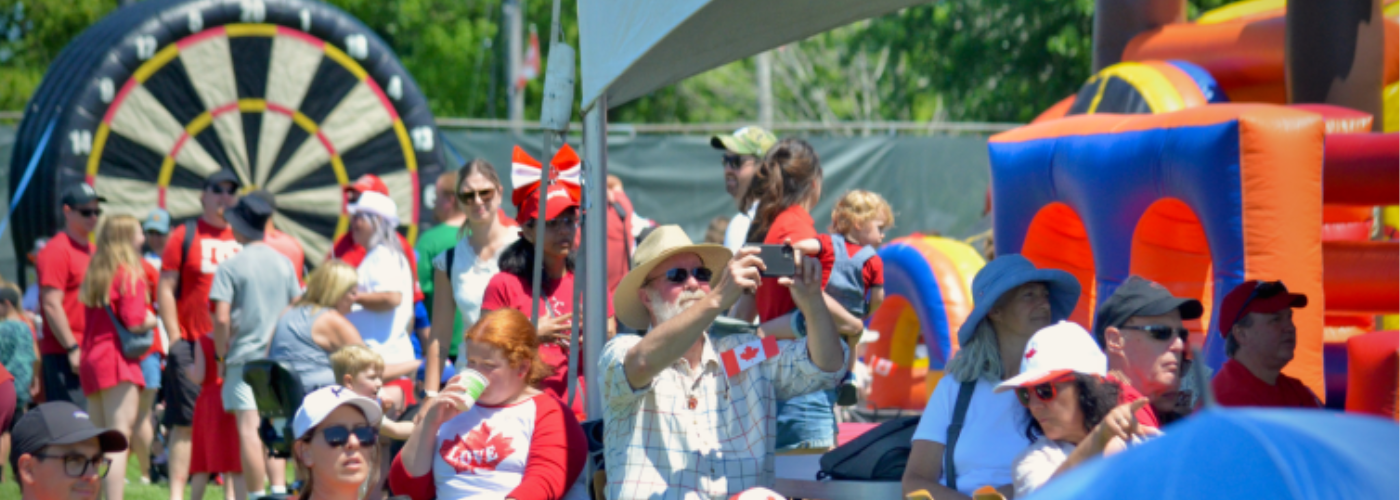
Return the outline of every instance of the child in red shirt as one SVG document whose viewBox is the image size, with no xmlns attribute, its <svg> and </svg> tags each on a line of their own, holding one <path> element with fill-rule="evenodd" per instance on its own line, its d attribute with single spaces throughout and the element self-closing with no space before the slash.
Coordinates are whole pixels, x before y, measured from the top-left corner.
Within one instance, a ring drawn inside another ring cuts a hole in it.
<svg viewBox="0 0 1400 500">
<path fill-rule="evenodd" d="M 883 263 L 876 250 L 883 243 L 885 231 L 895 222 L 892 210 L 887 201 L 878 194 L 863 189 L 849 192 L 838 201 L 832 212 L 831 233 L 817 236 L 823 250 L 817 256 L 822 261 L 824 291 L 854 316 L 863 320 L 884 301 Z M 838 388 L 837 405 L 852 406 L 859 400 L 857 388 L 849 379 Z M 853 372 L 858 356 L 858 336 L 845 337 L 853 353 L 848 358 L 848 370 Z"/>
</svg>

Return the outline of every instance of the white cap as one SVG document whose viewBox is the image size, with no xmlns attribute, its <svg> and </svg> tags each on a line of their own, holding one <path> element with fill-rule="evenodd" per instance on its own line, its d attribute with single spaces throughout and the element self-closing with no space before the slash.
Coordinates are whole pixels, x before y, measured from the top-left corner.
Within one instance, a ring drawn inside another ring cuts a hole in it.
<svg viewBox="0 0 1400 500">
<path fill-rule="evenodd" d="M 348 207 L 348 213 L 352 215 L 362 212 L 374 214 L 378 215 L 388 220 L 392 225 L 397 226 L 399 221 L 396 203 L 390 198 L 384 194 L 373 191 L 368 191 L 362 193 L 356 203 L 353 204 Z"/>
<path fill-rule="evenodd" d="M 1020 374 L 999 384 L 993 392 L 998 392 L 1041 384 L 1061 377 L 1071 372 L 1102 377 L 1107 373 L 1107 359 L 1092 336 L 1077 323 L 1062 321 L 1037 331 L 1027 343 L 1021 363 Z"/>
<path fill-rule="evenodd" d="M 306 433 L 317 426 L 337 408 L 343 405 L 353 405 L 362 411 L 367 421 L 372 425 L 377 425 L 382 417 L 382 411 L 378 403 L 368 398 L 360 396 L 350 389 L 336 385 L 320 388 L 305 397 L 293 420 L 293 431 L 296 439 L 302 439 Z"/>
<path fill-rule="evenodd" d="M 743 491 L 730 497 L 729 500 L 778 500 L 786 498 L 782 495 L 770 489 L 761 487 L 755 487 Z"/>
</svg>

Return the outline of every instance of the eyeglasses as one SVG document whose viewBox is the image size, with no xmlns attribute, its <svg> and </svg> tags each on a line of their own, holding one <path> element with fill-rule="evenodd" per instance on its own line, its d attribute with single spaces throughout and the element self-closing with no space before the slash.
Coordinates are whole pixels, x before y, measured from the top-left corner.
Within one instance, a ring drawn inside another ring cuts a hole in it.
<svg viewBox="0 0 1400 500">
<path fill-rule="evenodd" d="M 1236 314 L 1236 318 L 1241 317 L 1247 309 L 1251 302 L 1256 299 L 1267 299 L 1278 295 L 1286 290 L 1282 281 L 1270 281 L 1259 283 L 1240 307 Z"/>
<path fill-rule="evenodd" d="M 102 210 L 100 208 L 94 209 L 90 209 L 80 208 L 75 210 L 84 217 L 97 217 L 102 214 Z"/>
<path fill-rule="evenodd" d="M 495 189 L 485 189 L 485 190 L 462 192 L 457 193 L 456 197 L 459 202 L 463 204 L 469 204 L 476 203 L 478 199 L 480 203 L 486 203 L 492 200 L 495 194 Z"/>
<path fill-rule="evenodd" d="M 337 425 L 324 428 L 321 432 L 327 443 L 333 447 L 340 447 L 347 444 L 350 436 L 353 434 L 356 438 L 361 446 L 367 447 L 373 446 L 377 443 L 378 431 L 375 427 L 369 426 L 361 426 L 351 429 L 343 425 Z"/>
<path fill-rule="evenodd" d="M 572 215 L 562 216 L 546 222 L 548 230 L 557 230 L 568 227 L 572 227 L 577 221 L 576 216 Z M 535 221 L 533 220 L 526 225 L 530 228 L 535 227 Z"/>
<path fill-rule="evenodd" d="M 703 267 L 697 267 L 693 269 L 679 268 L 668 269 L 661 277 L 672 283 L 679 284 L 683 284 L 692 276 L 700 283 L 709 283 L 714 274 L 710 269 Z M 654 280 L 647 280 L 649 282 Z"/>
<path fill-rule="evenodd" d="M 727 169 L 739 169 L 745 161 L 746 157 L 744 155 L 726 154 L 722 158 L 723 166 Z"/>
<path fill-rule="evenodd" d="M 95 457 L 89 457 L 78 454 L 58 455 L 34 454 L 33 456 L 39 459 L 56 459 L 63 460 L 65 473 L 72 478 L 80 478 L 86 475 L 90 469 L 95 471 L 98 478 L 104 478 L 109 471 L 112 460 L 102 455 Z"/>
<path fill-rule="evenodd" d="M 206 187 L 206 191 L 216 195 L 232 195 L 237 193 L 238 187 L 231 187 L 225 188 L 221 186 L 217 185 Z"/>
<path fill-rule="evenodd" d="M 1138 326 L 1123 326 L 1122 329 L 1129 329 L 1142 331 L 1147 333 L 1154 339 L 1160 341 L 1165 341 L 1171 339 L 1173 335 L 1178 336 L 1184 341 L 1188 341 L 1190 331 L 1183 327 L 1173 327 L 1165 325 L 1140 325 Z"/>
<path fill-rule="evenodd" d="M 1016 388 L 1016 394 L 1019 401 L 1023 406 L 1028 406 L 1032 393 L 1038 399 L 1043 402 L 1048 402 L 1053 400 L 1057 395 L 1058 391 L 1057 387 L 1072 380 L 1069 376 L 1030 387 L 1020 387 Z"/>
</svg>

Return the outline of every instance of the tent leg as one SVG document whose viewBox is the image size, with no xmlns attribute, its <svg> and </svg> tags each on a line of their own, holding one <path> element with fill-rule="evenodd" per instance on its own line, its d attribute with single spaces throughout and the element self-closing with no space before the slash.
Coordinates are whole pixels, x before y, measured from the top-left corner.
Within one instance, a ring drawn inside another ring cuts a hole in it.
<svg viewBox="0 0 1400 500">
<path fill-rule="evenodd" d="M 606 189 L 607 169 L 606 142 L 606 97 L 600 97 L 584 119 L 585 187 L 588 191 L 586 198 L 591 206 L 585 208 L 585 230 L 583 246 L 589 249 L 584 256 L 585 301 L 584 330 L 584 365 L 589 374 L 586 378 L 587 388 L 586 409 L 589 419 L 598 419 L 603 417 L 603 402 L 601 398 L 601 373 L 598 366 L 602 349 L 606 341 L 607 259 L 606 241 L 607 229 Z"/>
</svg>

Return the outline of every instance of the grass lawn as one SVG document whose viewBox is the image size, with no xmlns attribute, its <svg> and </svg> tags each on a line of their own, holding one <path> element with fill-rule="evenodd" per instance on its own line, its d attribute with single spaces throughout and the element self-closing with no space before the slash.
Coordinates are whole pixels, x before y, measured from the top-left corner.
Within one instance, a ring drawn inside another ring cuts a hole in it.
<svg viewBox="0 0 1400 500">
<path fill-rule="evenodd" d="M 137 471 L 137 463 L 133 458 L 127 468 L 127 477 L 129 482 L 126 486 L 124 496 L 126 500 L 168 500 L 171 496 L 168 482 L 152 485 L 144 485 L 139 482 Z M 19 490 L 9 465 L 5 463 L 5 482 L 0 484 L 0 499 L 16 499 L 20 498 Z M 206 489 L 204 498 L 195 500 L 223 500 L 222 488 L 212 483 Z M 296 476 L 289 463 L 288 476 L 289 480 Z M 188 488 L 184 498 L 191 499 Z"/>
</svg>

